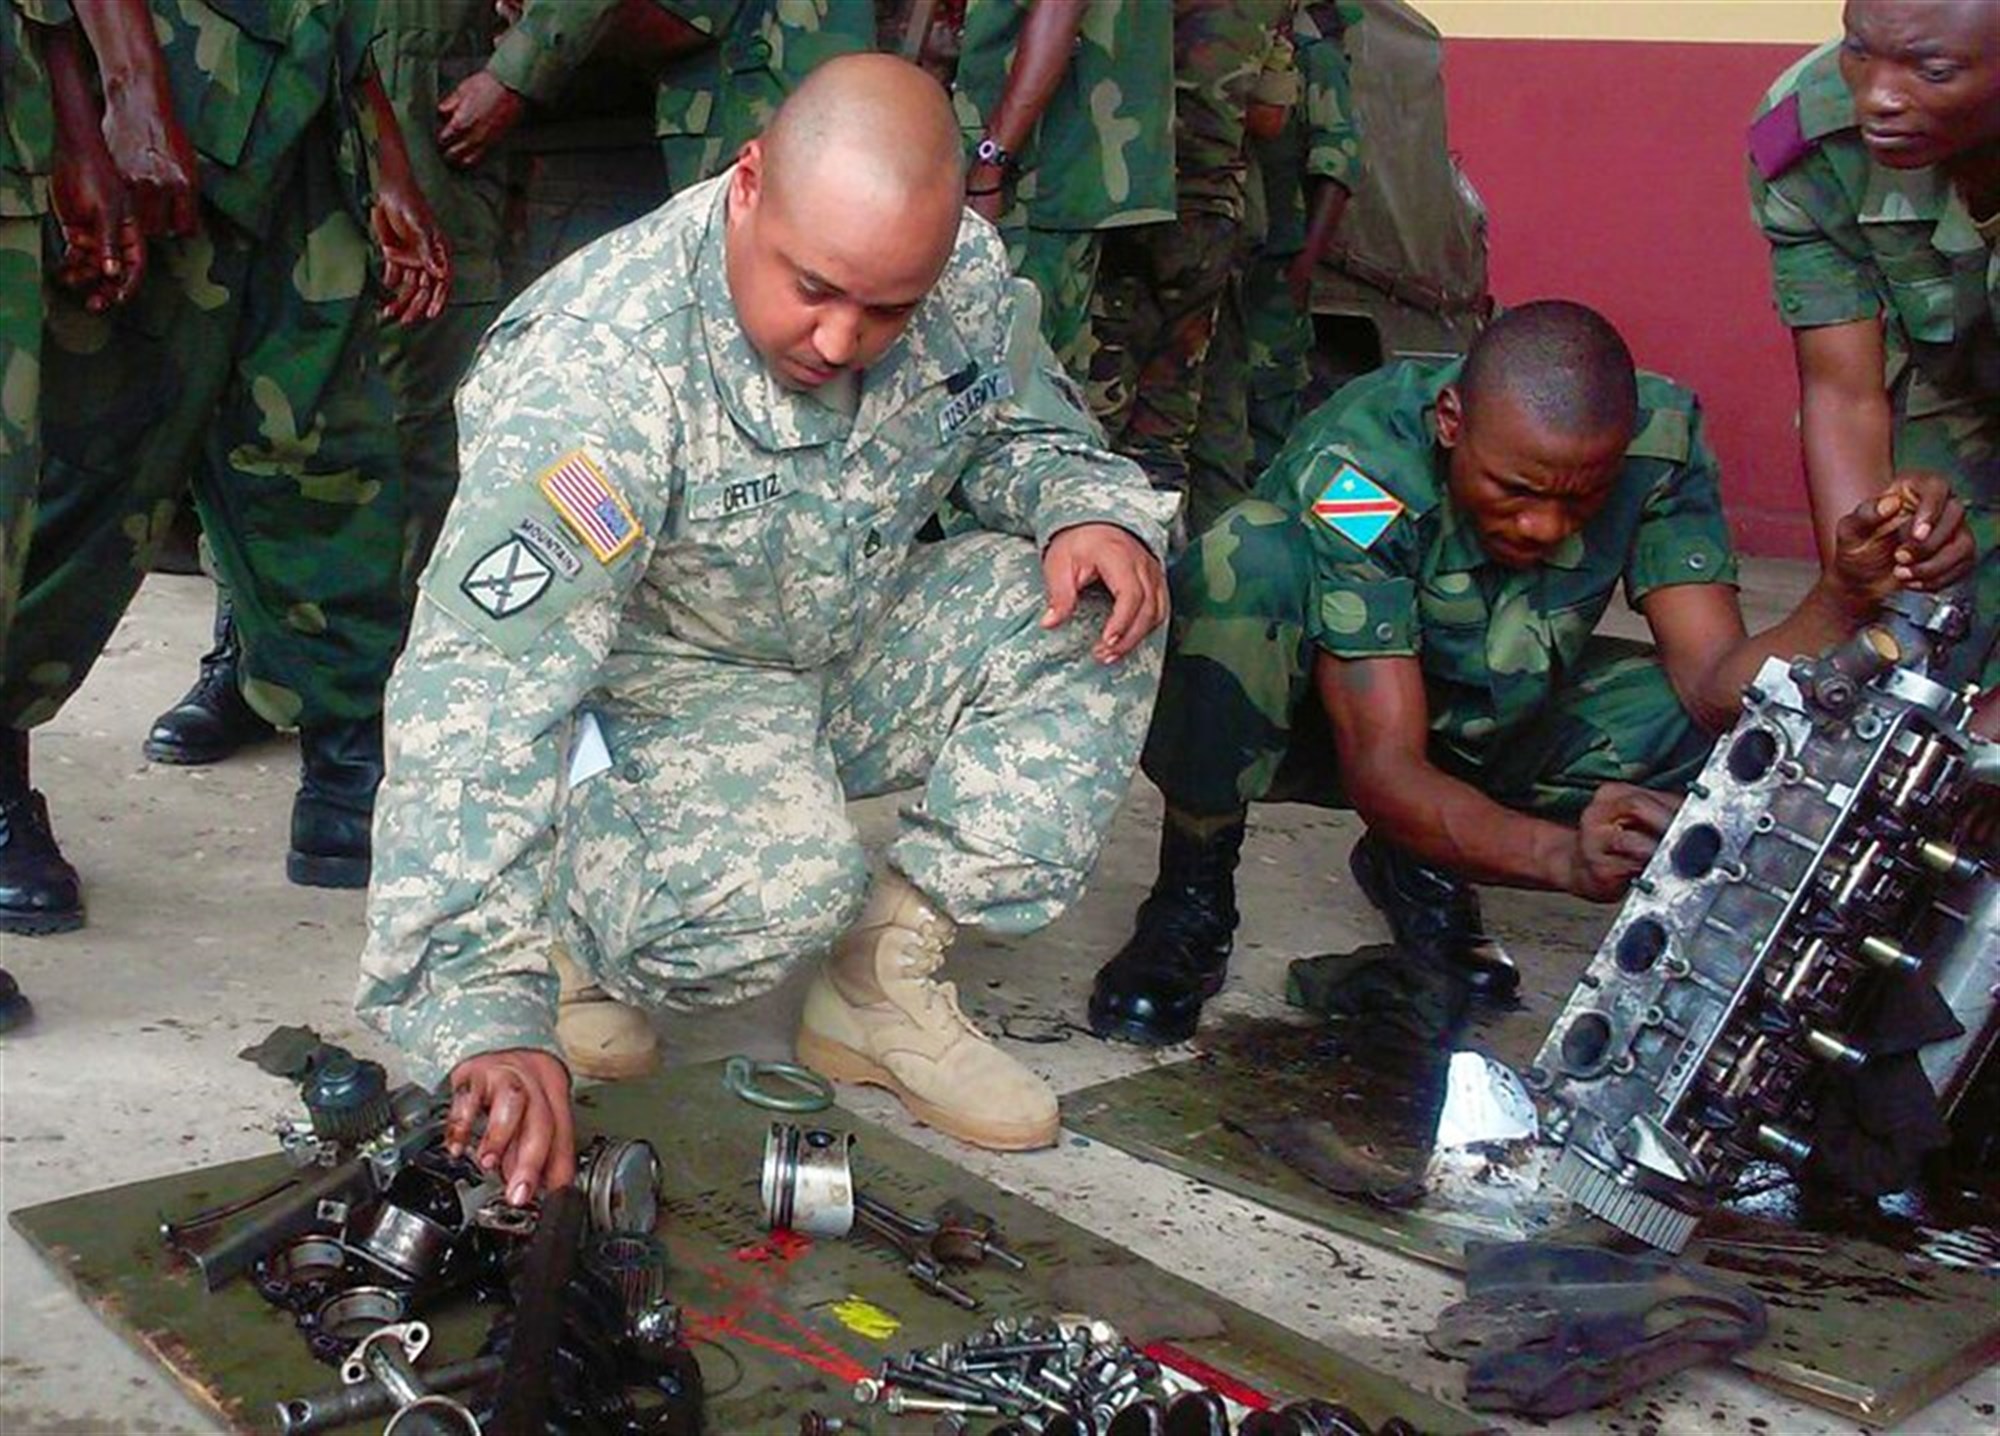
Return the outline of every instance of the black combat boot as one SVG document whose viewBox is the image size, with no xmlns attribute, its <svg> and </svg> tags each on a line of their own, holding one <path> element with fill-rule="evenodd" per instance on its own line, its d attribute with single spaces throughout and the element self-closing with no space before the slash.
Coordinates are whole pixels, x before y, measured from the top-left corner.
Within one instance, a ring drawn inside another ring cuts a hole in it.
<svg viewBox="0 0 2000 1436">
<path fill-rule="evenodd" d="M 1222 988 L 1238 920 L 1233 879 L 1245 830 L 1244 813 L 1197 821 L 1169 809 L 1163 824 L 1159 873 L 1151 893 L 1139 909 L 1132 938 L 1097 974 L 1088 1007 L 1089 1025 L 1100 1036 L 1152 1047 L 1186 1041 L 1196 1030 L 1202 1004 Z"/>
<path fill-rule="evenodd" d="M 273 737 L 274 727 L 246 703 L 239 688 L 241 652 L 227 589 L 217 586 L 212 649 L 201 657 L 198 681 L 175 705 L 156 719 L 141 749 L 149 761 L 175 765 L 202 765 L 220 761 L 248 744 Z"/>
<path fill-rule="evenodd" d="M 1477 895 L 1473 886 L 1449 871 L 1422 863 L 1409 853 L 1366 832 L 1350 851 L 1350 871 L 1370 902 L 1385 916 L 1398 947 L 1441 964 L 1460 978 L 1475 997 L 1497 1002 L 1511 1001 L 1519 985 L 1518 968 L 1484 932 Z"/>
<path fill-rule="evenodd" d="M 29 735 L 24 731 L 0 726 L 0 931 L 22 935 L 42 935 L 80 928 L 85 922 L 78 873 L 61 855 L 51 827 L 43 795 L 29 786 Z"/>
<path fill-rule="evenodd" d="M 384 772 L 380 716 L 344 723 L 301 726 L 301 781 L 293 804 L 287 876 L 294 884 L 333 888 L 365 888 L 369 880 L 371 860 L 370 831 L 375 795 Z"/>
<path fill-rule="evenodd" d="M 31 1020 L 33 1013 L 32 1005 L 15 980 L 5 969 L 0 969 L 0 1035 L 24 1025 Z"/>
</svg>

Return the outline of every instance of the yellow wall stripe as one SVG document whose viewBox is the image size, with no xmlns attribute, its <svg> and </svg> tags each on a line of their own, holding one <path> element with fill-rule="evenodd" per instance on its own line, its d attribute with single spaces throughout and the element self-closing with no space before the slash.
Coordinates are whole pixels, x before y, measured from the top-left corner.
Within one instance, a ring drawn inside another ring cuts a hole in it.
<svg viewBox="0 0 2000 1436">
<path fill-rule="evenodd" d="M 1412 0 L 1447 37 L 1488 38 L 1814 44 L 1839 34 L 1842 0 Z"/>
</svg>

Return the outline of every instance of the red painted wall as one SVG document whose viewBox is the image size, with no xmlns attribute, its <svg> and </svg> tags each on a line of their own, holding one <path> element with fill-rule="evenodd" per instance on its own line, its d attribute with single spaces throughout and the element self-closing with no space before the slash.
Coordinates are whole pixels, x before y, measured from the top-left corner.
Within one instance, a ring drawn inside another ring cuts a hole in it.
<svg viewBox="0 0 2000 1436">
<path fill-rule="evenodd" d="M 1745 44 L 1454 39 L 1446 41 L 1445 70 L 1451 143 L 1490 210 L 1492 288 L 1502 303 L 1561 296 L 1592 304 L 1619 325 L 1642 366 L 1670 375 L 1699 392 L 1723 470 L 1725 500 L 1739 543 L 1747 553 L 1803 557 L 1812 553 L 1796 427 L 1797 388 L 1788 336 L 1770 301 L 1765 244 L 1748 214 L 1744 133 L 1769 83 L 1808 47 Z"/>
</svg>

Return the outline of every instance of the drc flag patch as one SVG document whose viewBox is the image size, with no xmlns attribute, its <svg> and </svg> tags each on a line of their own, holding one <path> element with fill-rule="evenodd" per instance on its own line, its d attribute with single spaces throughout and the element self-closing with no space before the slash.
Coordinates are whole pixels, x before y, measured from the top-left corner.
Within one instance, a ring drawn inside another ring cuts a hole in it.
<svg viewBox="0 0 2000 1436">
<path fill-rule="evenodd" d="M 609 564 L 637 541 L 641 529 L 632 513 L 591 458 L 581 449 L 566 455 L 539 476 L 539 488 L 568 525 L 602 563 Z"/>
<path fill-rule="evenodd" d="M 1343 462 L 1312 507 L 1313 514 L 1348 541 L 1363 549 L 1370 548 L 1404 510 L 1404 504 L 1349 462 Z"/>
</svg>

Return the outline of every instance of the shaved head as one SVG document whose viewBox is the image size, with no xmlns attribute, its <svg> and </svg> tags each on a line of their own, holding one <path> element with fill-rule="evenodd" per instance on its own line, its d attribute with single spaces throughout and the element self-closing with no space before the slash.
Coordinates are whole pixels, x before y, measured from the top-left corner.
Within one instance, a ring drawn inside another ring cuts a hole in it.
<svg viewBox="0 0 2000 1436">
<path fill-rule="evenodd" d="M 782 193 L 794 185 L 805 191 L 818 183 L 839 185 L 849 202 L 895 210 L 945 201 L 955 212 L 963 181 L 962 140 L 946 91 L 928 73 L 894 56 L 858 53 L 836 58 L 816 68 L 783 104 L 762 137 L 766 184 Z"/>
<path fill-rule="evenodd" d="M 845 372 L 865 369 L 895 341 L 949 262 L 964 215 L 961 139 L 946 93 L 928 73 L 892 55 L 856 54 L 831 60 L 813 71 L 781 107 L 762 136 L 745 146 L 729 184 L 727 255 L 731 295 L 745 334 L 786 388 L 815 389 Z"/>
</svg>

